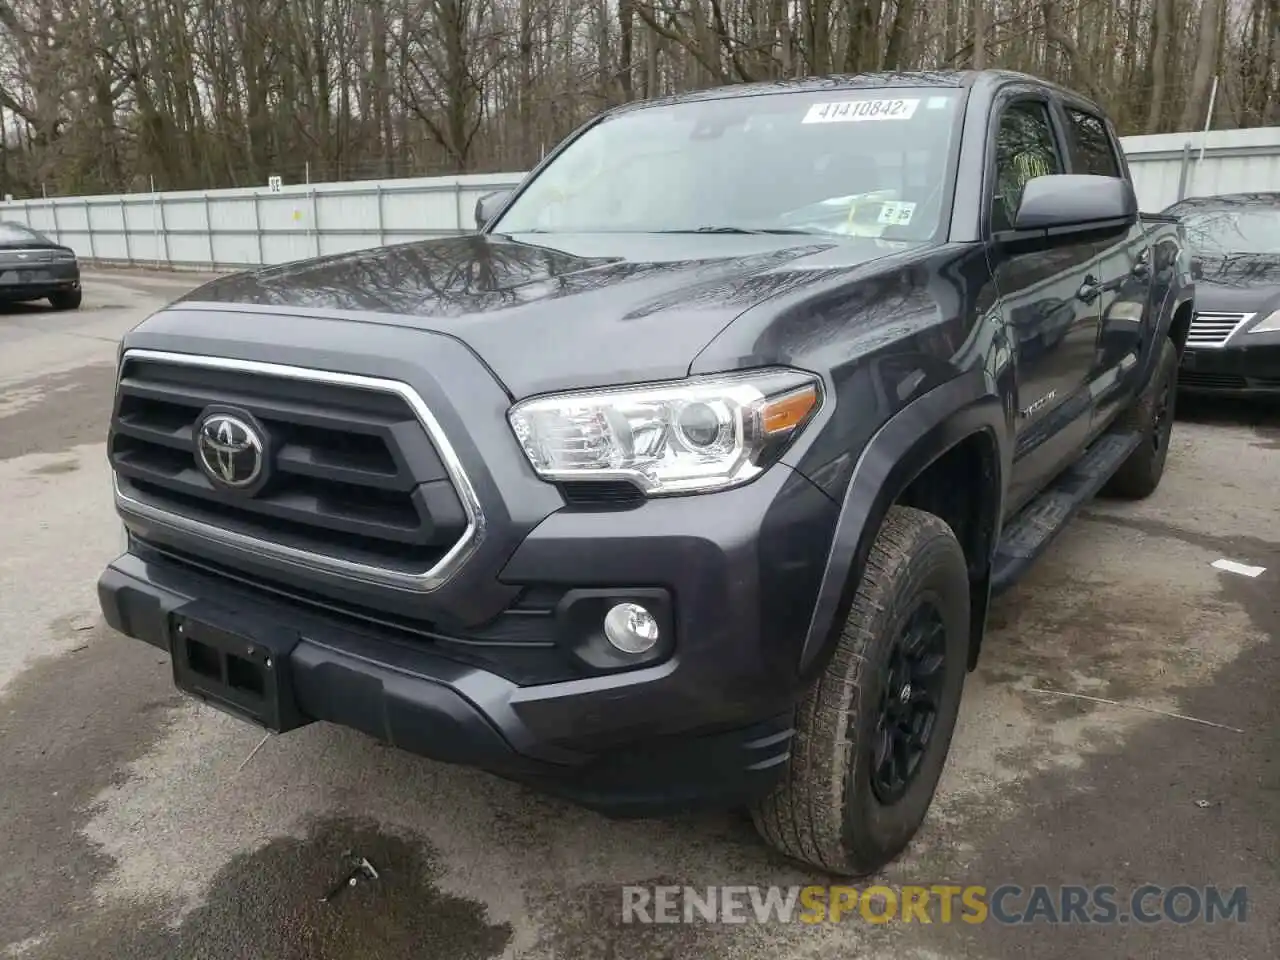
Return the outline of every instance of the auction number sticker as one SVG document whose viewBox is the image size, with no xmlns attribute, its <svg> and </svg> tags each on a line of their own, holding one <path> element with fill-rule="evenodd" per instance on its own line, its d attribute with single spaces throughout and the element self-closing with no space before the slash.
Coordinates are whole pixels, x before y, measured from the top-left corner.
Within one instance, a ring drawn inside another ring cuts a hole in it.
<svg viewBox="0 0 1280 960">
<path fill-rule="evenodd" d="M 905 226 L 910 224 L 916 207 L 915 202 L 899 201 L 885 201 L 882 205 L 877 219 L 880 224 Z"/>
<path fill-rule="evenodd" d="M 917 99 L 879 99 L 821 103 L 811 106 L 802 122 L 807 123 L 857 122 L 881 120 L 910 120 L 921 102 Z"/>
</svg>

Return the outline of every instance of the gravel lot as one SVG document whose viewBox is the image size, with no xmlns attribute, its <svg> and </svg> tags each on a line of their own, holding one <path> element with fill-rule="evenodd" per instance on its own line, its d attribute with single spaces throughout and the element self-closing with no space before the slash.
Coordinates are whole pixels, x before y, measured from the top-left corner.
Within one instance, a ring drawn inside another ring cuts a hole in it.
<svg viewBox="0 0 1280 960">
<path fill-rule="evenodd" d="M 845 958 L 1062 957 L 1280 957 L 1280 415 L 1241 405 L 1184 406 L 1163 486 L 1142 505 L 1097 502 L 1066 532 L 1030 577 L 994 608 L 983 664 L 969 679 L 953 754 L 928 824 L 915 846 L 883 879 L 890 883 L 1207 885 L 1250 888 L 1246 924 L 1064 927 L 943 924 L 622 925 L 621 884 L 794 884 L 827 881 L 771 857 L 738 814 L 617 824 L 482 774 L 419 760 L 343 730 L 316 724 L 267 744 L 240 769 L 261 737 L 252 729 L 175 695 L 164 657 L 101 624 L 93 583 L 119 544 L 103 448 L 117 338 L 133 324 L 196 281 L 189 276 L 113 271 L 86 275 L 86 307 L 72 315 L 16 306 L 0 311 L 0 910 L 0 957 L 79 960 L 434 958 Z M 348 850 L 372 860 L 382 877 L 322 905 Z M 1244 733 L 1123 708 L 1036 693 L 1039 686 L 1185 713 Z M 1223 557 L 1268 568 L 1256 580 L 1210 567 Z"/>
</svg>

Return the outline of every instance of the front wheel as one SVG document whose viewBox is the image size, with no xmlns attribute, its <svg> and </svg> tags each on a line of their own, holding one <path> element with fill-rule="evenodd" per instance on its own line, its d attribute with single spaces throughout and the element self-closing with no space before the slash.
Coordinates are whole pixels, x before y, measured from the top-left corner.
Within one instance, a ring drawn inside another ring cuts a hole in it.
<svg viewBox="0 0 1280 960">
<path fill-rule="evenodd" d="M 969 578 L 964 554 L 950 527 L 937 516 L 911 508 L 892 507 L 872 548 L 853 603 L 830 662 L 797 708 L 796 734 L 787 772 L 751 812 L 758 830 L 770 845 L 787 855 L 838 875 L 863 876 L 877 871 L 905 849 L 925 819 L 948 753 L 966 672 L 970 624 Z"/>
<path fill-rule="evenodd" d="M 80 308 L 82 300 L 82 290 L 78 288 L 73 290 L 64 290 L 53 293 L 48 298 L 54 310 L 71 310 Z"/>
</svg>

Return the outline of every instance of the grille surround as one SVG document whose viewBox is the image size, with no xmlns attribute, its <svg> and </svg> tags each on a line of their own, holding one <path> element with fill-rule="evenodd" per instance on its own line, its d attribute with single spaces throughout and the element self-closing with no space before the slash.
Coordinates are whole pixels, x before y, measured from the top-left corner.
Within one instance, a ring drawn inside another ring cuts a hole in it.
<svg viewBox="0 0 1280 960">
<path fill-rule="evenodd" d="M 1226 346 L 1232 337 L 1245 325 L 1253 319 L 1254 313 L 1206 311 L 1195 313 L 1189 328 L 1186 343 L 1187 349 L 1218 349 Z"/>
<path fill-rule="evenodd" d="M 121 353 L 114 410 L 120 407 L 120 384 L 129 365 L 135 361 L 170 367 L 189 367 L 320 385 L 393 396 L 404 403 L 431 443 L 462 510 L 465 523 L 461 536 L 424 570 L 404 570 L 381 564 L 372 558 L 359 560 L 238 531 L 151 503 L 132 494 L 132 480 L 113 467 L 113 484 L 116 508 L 124 520 L 156 525 L 186 536 L 205 540 L 256 559 L 265 557 L 315 573 L 418 594 L 432 593 L 446 583 L 474 554 L 484 535 L 485 521 L 476 491 L 441 425 L 417 391 L 403 381 L 272 363 L 132 348 Z M 113 411 L 113 433 L 117 428 Z"/>
</svg>

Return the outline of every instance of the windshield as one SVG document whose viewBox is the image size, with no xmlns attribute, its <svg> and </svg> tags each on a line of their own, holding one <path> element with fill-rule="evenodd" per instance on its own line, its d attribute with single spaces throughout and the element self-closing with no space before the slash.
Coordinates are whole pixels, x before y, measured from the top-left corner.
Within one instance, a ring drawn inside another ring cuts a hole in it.
<svg viewBox="0 0 1280 960">
<path fill-rule="evenodd" d="M 934 238 L 941 221 L 946 179 L 962 91 L 934 89 L 874 89 L 742 96 L 635 109 L 607 118 L 578 137 L 529 184 L 493 228 L 498 233 L 549 232 L 591 232 L 776 231 L 923 241 Z"/>
<path fill-rule="evenodd" d="M 1207 256 L 1221 256 L 1233 254 L 1267 254 L 1280 255 L 1280 205 L 1223 206 L 1209 207 L 1199 206 L 1183 210 L 1173 208 L 1170 212 L 1180 217 L 1187 236 L 1188 243 L 1196 253 Z"/>
</svg>

